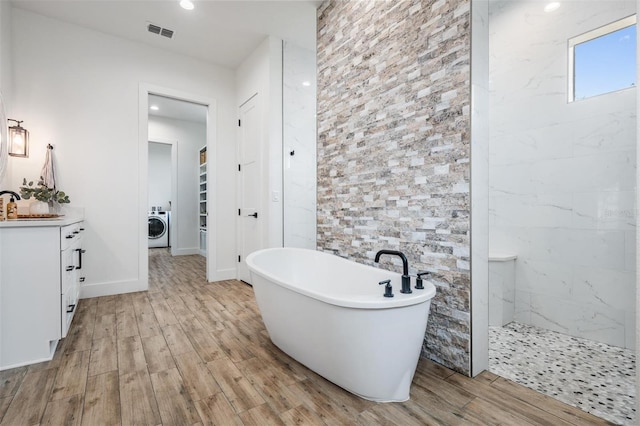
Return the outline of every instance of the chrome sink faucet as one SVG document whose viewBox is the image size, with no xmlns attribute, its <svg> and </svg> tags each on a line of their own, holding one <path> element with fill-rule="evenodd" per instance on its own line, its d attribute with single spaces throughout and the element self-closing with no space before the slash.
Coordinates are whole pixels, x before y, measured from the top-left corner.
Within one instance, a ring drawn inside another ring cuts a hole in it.
<svg viewBox="0 0 640 426">
<path fill-rule="evenodd" d="M 403 264 L 402 287 L 401 291 L 399 292 L 407 294 L 412 293 L 410 283 L 410 278 L 408 270 L 408 261 L 406 257 L 402 252 L 393 250 L 386 250 L 384 249 L 377 252 L 375 256 L 375 262 L 378 263 L 381 255 L 395 255 L 400 257 Z"/>
</svg>

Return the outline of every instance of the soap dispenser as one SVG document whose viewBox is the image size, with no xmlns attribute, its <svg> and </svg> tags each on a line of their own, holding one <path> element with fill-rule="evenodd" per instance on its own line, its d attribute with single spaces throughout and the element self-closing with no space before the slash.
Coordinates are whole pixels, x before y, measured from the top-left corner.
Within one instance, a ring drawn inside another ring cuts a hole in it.
<svg viewBox="0 0 640 426">
<path fill-rule="evenodd" d="M 18 212 L 17 205 L 15 201 L 14 197 L 11 197 L 9 202 L 6 207 L 7 213 L 7 219 L 11 220 L 12 219 L 17 219 L 18 217 Z"/>
</svg>

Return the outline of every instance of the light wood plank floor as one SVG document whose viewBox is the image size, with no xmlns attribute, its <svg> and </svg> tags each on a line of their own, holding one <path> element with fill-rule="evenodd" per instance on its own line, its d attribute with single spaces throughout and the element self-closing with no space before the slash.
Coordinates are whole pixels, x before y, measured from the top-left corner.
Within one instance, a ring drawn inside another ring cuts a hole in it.
<svg viewBox="0 0 640 426">
<path fill-rule="evenodd" d="M 68 336 L 62 341 L 52 361 L 0 372 L 0 417 L 2 425 L 210 425 L 348 425 L 352 424 L 371 425 L 603 425 L 607 422 L 490 373 L 471 379 L 426 360 L 421 360 L 411 390 L 411 400 L 403 403 L 378 404 L 360 399 L 320 377 L 283 353 L 271 343 L 263 325 L 250 286 L 234 281 L 207 283 L 204 279 L 204 259 L 199 256 L 170 257 L 165 250 L 154 249 L 150 255 L 150 291 L 82 300 Z"/>
</svg>

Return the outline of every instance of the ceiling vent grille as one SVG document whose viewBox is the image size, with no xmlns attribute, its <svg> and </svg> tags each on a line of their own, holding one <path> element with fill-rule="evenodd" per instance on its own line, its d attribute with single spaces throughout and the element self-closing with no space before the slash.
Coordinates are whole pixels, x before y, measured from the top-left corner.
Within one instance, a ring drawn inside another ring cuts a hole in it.
<svg viewBox="0 0 640 426">
<path fill-rule="evenodd" d="M 148 31 L 155 34 L 160 34 L 162 28 L 156 25 L 152 24 L 148 24 Z"/>
<path fill-rule="evenodd" d="M 149 32 L 171 39 L 174 35 L 174 31 L 166 28 L 163 28 L 157 25 L 151 23 L 147 23 L 147 28 Z"/>
</svg>

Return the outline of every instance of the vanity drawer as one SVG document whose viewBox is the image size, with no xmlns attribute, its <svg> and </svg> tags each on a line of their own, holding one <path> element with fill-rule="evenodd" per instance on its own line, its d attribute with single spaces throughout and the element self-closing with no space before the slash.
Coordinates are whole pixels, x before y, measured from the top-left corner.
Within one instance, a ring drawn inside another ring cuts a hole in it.
<svg viewBox="0 0 640 426">
<path fill-rule="evenodd" d="M 76 264 L 75 259 L 75 252 L 72 248 L 80 245 L 79 244 L 68 248 L 61 252 L 61 293 L 65 293 L 68 288 L 72 287 L 74 283 L 77 279 Z"/>
<path fill-rule="evenodd" d="M 71 323 L 77 307 L 78 299 L 78 290 L 77 286 L 72 286 L 67 289 L 67 291 L 61 295 L 61 336 L 62 338 L 66 337 Z"/>
<path fill-rule="evenodd" d="M 84 229 L 83 222 L 79 222 L 70 225 L 64 226 L 60 228 L 60 239 L 61 251 L 66 249 L 77 241 L 81 239 Z"/>
</svg>

